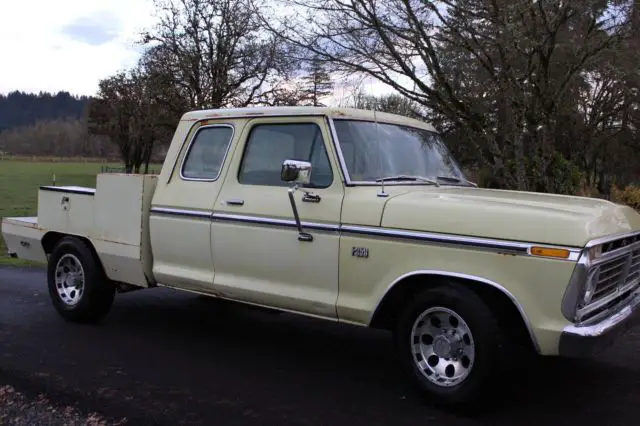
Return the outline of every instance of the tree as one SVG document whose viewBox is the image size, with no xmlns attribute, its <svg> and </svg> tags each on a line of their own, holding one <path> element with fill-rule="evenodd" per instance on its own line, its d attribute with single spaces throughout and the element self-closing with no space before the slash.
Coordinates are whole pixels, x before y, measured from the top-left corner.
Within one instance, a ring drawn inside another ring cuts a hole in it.
<svg viewBox="0 0 640 426">
<path fill-rule="evenodd" d="M 521 0 L 447 0 L 436 1 L 405 0 L 282 0 L 285 5 L 296 6 L 296 15 L 285 16 L 280 22 L 265 23 L 275 35 L 331 63 L 336 72 L 366 74 L 386 84 L 408 99 L 418 103 L 430 111 L 430 119 L 465 143 L 464 150 L 481 166 L 488 167 L 498 186 L 528 190 L 571 192 L 576 186 L 567 184 L 567 179 L 575 181 L 575 165 L 568 161 L 559 148 L 563 109 L 572 103 L 576 86 L 581 83 L 586 69 L 606 53 L 620 48 L 628 33 L 628 1 L 587 0 L 579 2 L 562 1 L 556 2 Z"/>
<path fill-rule="evenodd" d="M 308 67 L 307 74 L 303 78 L 304 86 L 302 90 L 305 101 L 314 106 L 325 106 L 320 102 L 320 98 L 331 95 L 334 86 L 330 76 L 321 62 L 317 57 L 312 58 Z"/>
<path fill-rule="evenodd" d="M 108 135 L 118 148 L 127 173 L 139 173 L 143 164 L 147 173 L 155 142 L 163 133 L 162 124 L 167 122 L 166 113 L 154 99 L 153 93 L 155 92 L 151 79 L 138 68 L 125 72 L 121 72 L 113 76 L 100 81 L 98 95 L 89 105 L 88 118 L 90 133 Z"/>
<path fill-rule="evenodd" d="M 362 90 L 358 90 L 354 93 L 352 102 L 350 106 L 361 109 L 372 110 L 400 115 L 420 120 L 424 118 L 423 112 L 420 110 L 420 106 L 414 102 L 396 93 L 381 95 L 373 95 L 364 93 Z"/>
<path fill-rule="evenodd" d="M 192 109 L 235 107 L 278 102 L 277 95 L 285 91 L 283 85 L 293 65 L 287 61 L 286 46 L 275 37 L 262 30 L 260 4 L 252 4 L 250 0 L 153 0 L 159 12 L 159 21 L 152 29 L 144 33 L 141 43 L 152 48 L 145 59 L 145 68 L 171 92 L 171 98 L 181 98 L 184 102 L 177 104 L 164 100 L 164 106 L 183 113 L 185 108 Z"/>
</svg>

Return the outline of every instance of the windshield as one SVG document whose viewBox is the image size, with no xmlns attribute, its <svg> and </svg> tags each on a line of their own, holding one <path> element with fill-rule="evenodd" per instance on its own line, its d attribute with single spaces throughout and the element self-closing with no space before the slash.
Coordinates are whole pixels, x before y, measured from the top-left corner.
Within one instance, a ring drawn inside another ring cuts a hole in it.
<svg viewBox="0 0 640 426">
<path fill-rule="evenodd" d="M 392 124 L 339 119 L 334 121 L 335 129 L 348 172 L 352 181 L 374 181 L 381 178 L 399 176 L 415 176 L 432 179 L 441 178 L 454 178 L 441 183 L 454 183 L 458 180 L 465 182 L 464 175 L 445 145 L 440 135 L 427 130 Z"/>
</svg>

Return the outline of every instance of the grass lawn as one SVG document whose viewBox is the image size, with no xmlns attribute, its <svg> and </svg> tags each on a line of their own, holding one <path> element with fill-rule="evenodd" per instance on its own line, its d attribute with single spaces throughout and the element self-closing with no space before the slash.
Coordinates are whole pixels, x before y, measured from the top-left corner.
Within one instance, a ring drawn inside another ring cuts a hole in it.
<svg viewBox="0 0 640 426">
<path fill-rule="evenodd" d="M 54 174 L 57 186 L 72 185 L 95 187 L 96 183 L 96 175 L 101 172 L 101 168 L 104 164 L 97 162 L 32 161 L 18 160 L 0 160 L 0 217 L 27 216 L 35 216 L 37 212 L 37 195 L 39 185 L 51 185 Z M 24 265 L 29 263 L 8 257 L 3 239 L 0 234 L 0 264 Z M 118 164 L 105 164 L 111 167 L 122 167 Z M 157 170 L 159 166 L 152 166 L 151 170 Z"/>
</svg>

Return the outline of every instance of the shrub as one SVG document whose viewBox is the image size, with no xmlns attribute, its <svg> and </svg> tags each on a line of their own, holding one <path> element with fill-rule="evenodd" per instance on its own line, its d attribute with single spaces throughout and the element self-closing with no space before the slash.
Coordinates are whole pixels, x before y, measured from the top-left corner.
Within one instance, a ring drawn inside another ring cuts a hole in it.
<svg viewBox="0 0 640 426">
<path fill-rule="evenodd" d="M 612 195 L 614 200 L 628 205 L 633 208 L 640 211 L 640 187 L 631 185 L 627 185 L 623 190 L 620 190 L 615 187 L 612 188 Z"/>
</svg>

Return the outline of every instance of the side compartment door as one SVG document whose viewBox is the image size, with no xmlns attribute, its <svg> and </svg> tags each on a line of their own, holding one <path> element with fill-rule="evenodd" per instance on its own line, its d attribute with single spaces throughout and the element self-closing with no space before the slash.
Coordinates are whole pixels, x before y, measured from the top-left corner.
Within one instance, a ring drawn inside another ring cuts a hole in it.
<svg viewBox="0 0 640 426">
<path fill-rule="evenodd" d="M 336 164 L 326 124 L 322 117 L 278 117 L 253 119 L 247 125 L 230 164 L 230 168 L 214 209 L 212 228 L 212 243 L 214 262 L 216 268 L 215 287 L 224 297 L 325 317 L 335 318 L 338 289 L 339 225 L 344 188 Z M 313 241 L 300 241 L 289 197 L 290 184 L 281 179 L 282 164 L 287 159 L 307 161 L 312 163 L 311 183 L 293 194 L 304 231 L 313 235 Z M 305 190 L 318 197 L 308 196 Z"/>
<path fill-rule="evenodd" d="M 160 175 L 152 203 L 150 217 L 150 233 L 153 252 L 153 273 L 159 284 L 197 291 L 210 292 L 213 286 L 214 268 L 211 250 L 210 232 L 212 211 L 215 198 L 220 190 L 227 165 L 225 160 L 233 140 L 235 128 L 233 122 L 209 121 L 196 123 L 190 130 L 185 143 L 177 153 L 168 153 L 168 162 L 171 154 L 175 160 L 174 169 Z"/>
</svg>

